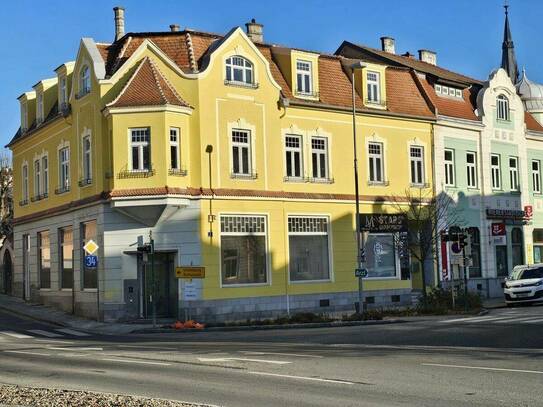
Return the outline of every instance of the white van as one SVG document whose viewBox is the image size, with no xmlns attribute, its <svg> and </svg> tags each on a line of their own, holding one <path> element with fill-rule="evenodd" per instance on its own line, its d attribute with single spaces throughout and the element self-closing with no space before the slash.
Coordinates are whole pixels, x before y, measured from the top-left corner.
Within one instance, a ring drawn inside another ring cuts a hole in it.
<svg viewBox="0 0 543 407">
<path fill-rule="evenodd" d="M 515 266 L 510 276 L 505 280 L 504 291 L 505 301 L 508 307 L 518 303 L 531 303 L 543 301 L 543 263 L 531 265 L 523 265 Z"/>
</svg>

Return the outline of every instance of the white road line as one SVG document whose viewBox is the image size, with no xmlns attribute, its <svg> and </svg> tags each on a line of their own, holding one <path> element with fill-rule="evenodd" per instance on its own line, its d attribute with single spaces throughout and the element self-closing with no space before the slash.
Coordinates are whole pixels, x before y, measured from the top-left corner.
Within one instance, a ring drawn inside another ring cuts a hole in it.
<svg viewBox="0 0 543 407">
<path fill-rule="evenodd" d="M 47 347 L 47 349 L 55 350 L 68 351 L 103 351 L 103 348 L 99 347 L 72 347 L 68 348 L 58 347 Z"/>
<path fill-rule="evenodd" d="M 271 355 L 290 356 L 297 357 L 318 358 L 323 358 L 323 356 L 318 355 L 302 354 L 292 353 L 272 352 L 249 351 L 239 351 L 242 353 L 249 355 Z"/>
<path fill-rule="evenodd" d="M 77 331 L 67 328 L 63 328 L 61 329 L 56 329 L 56 331 L 71 335 L 76 336 L 90 336 L 89 334 Z"/>
<path fill-rule="evenodd" d="M 504 317 L 502 316 L 486 316 L 484 317 L 479 317 L 471 318 L 463 322 L 467 323 L 478 322 L 483 322 L 501 319 Z"/>
<path fill-rule="evenodd" d="M 168 363 L 159 362 L 141 361 L 135 360 L 107 358 L 103 358 L 99 360 L 126 363 L 130 363 L 143 364 L 154 365 L 169 366 L 172 364 Z"/>
<path fill-rule="evenodd" d="M 5 335 L 19 339 L 31 339 L 35 337 L 31 336 L 14 332 L 10 331 L 0 331 L 0 333 Z"/>
<path fill-rule="evenodd" d="M 438 321 L 441 323 L 448 323 L 461 322 L 470 320 L 477 319 L 477 317 L 467 317 L 465 318 L 460 318 L 456 319 L 444 320 Z"/>
<path fill-rule="evenodd" d="M 312 377 L 298 376 L 282 374 L 264 372 L 250 371 L 249 370 L 248 374 L 260 375 L 265 376 L 280 377 L 284 378 L 293 379 L 305 380 L 323 382 L 340 384 L 351 385 L 355 384 L 355 383 L 347 381 L 328 379 L 324 379 Z"/>
<path fill-rule="evenodd" d="M 454 365 L 441 364 L 425 363 L 421 364 L 425 366 L 444 367 L 455 368 L 472 369 L 479 370 L 500 371 L 509 372 L 522 373 L 543 374 L 543 371 L 529 370 L 518 369 L 498 368 L 486 367 L 476 366 Z"/>
<path fill-rule="evenodd" d="M 64 335 L 62 335 L 52 332 L 37 329 L 35 330 L 28 330 L 28 332 L 35 334 L 52 338 L 58 337 L 62 337 Z"/>
<path fill-rule="evenodd" d="M 526 317 L 522 318 L 514 317 L 513 318 L 507 317 L 509 318 L 505 318 L 491 322 L 494 324 L 498 324 L 515 323 L 522 323 L 522 321 L 529 320 L 533 319 L 533 317 Z"/>
<path fill-rule="evenodd" d="M 51 356 L 48 354 L 34 352 L 24 351 L 8 350 L 3 351 L 6 353 L 27 354 L 30 355 L 47 356 Z"/>
<path fill-rule="evenodd" d="M 61 340 L 47 339 L 37 339 L 34 341 L 39 342 L 40 342 L 48 344 L 73 344 L 76 342 L 70 341 Z"/>
<path fill-rule="evenodd" d="M 224 358 L 198 358 L 199 361 L 206 362 L 218 362 L 237 361 L 241 361 L 259 363 L 264 363 L 275 364 L 280 365 L 293 363 L 289 361 L 280 361 L 270 360 L 258 359 L 242 358 L 230 357 L 226 357 Z"/>
<path fill-rule="evenodd" d="M 526 321 L 521 322 L 527 324 L 538 323 L 543 322 L 543 318 L 537 318 L 539 319 L 535 319 L 527 321 Z"/>
</svg>

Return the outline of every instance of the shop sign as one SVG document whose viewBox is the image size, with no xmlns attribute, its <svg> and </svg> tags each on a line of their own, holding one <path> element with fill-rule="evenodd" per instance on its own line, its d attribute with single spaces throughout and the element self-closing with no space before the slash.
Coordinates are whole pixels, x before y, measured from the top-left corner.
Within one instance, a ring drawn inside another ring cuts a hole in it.
<svg viewBox="0 0 543 407">
<path fill-rule="evenodd" d="M 496 209 L 492 209 L 486 208 L 486 214 L 488 219 L 504 219 L 521 220 L 525 219 L 526 215 L 525 211 L 523 210 Z"/>
<path fill-rule="evenodd" d="M 404 214 L 360 214 L 360 230 L 372 233 L 391 233 L 406 232 L 408 231 L 407 222 L 407 216 Z"/>
<path fill-rule="evenodd" d="M 491 226 L 491 230 L 492 242 L 496 245 L 506 245 L 506 228 L 505 223 L 492 223 Z"/>
<path fill-rule="evenodd" d="M 181 267 L 176 267 L 176 277 L 179 278 L 187 279 L 198 278 L 205 278 L 205 267 L 183 266 Z"/>
</svg>

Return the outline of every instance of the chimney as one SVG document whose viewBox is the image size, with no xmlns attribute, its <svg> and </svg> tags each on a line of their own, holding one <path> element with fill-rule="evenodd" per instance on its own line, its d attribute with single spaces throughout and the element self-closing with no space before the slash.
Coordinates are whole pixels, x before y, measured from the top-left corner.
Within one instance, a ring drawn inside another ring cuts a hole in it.
<svg viewBox="0 0 543 407">
<path fill-rule="evenodd" d="M 430 50 L 423 49 L 419 50 L 418 49 L 419 57 L 420 61 L 426 62 L 430 64 L 435 65 L 437 64 L 437 56 L 436 52 Z"/>
<path fill-rule="evenodd" d="M 172 24 L 168 27 L 170 27 L 170 31 L 172 32 L 176 32 L 180 31 L 180 26 L 177 24 Z"/>
<path fill-rule="evenodd" d="M 262 43 L 263 41 L 263 25 L 255 22 L 257 21 L 253 18 L 250 22 L 245 24 L 246 26 L 246 31 L 248 36 L 253 42 L 258 43 Z"/>
<path fill-rule="evenodd" d="M 387 53 L 395 54 L 395 42 L 394 38 L 385 36 L 380 38 L 381 42 L 382 51 L 389 52 Z"/>
<path fill-rule="evenodd" d="M 125 32 L 124 8 L 122 7 L 114 7 L 113 10 L 114 10 L 115 28 L 115 41 L 117 41 L 124 36 Z"/>
</svg>

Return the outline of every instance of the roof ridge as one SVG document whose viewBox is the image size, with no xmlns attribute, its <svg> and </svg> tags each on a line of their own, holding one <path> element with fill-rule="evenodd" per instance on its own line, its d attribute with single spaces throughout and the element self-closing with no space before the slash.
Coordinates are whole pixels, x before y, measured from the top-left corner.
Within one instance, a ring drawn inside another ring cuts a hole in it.
<svg viewBox="0 0 543 407">
<path fill-rule="evenodd" d="M 115 99 L 110 102 L 110 103 L 106 104 L 106 107 L 114 105 L 121 97 L 131 84 L 134 80 L 139 72 L 143 66 L 145 61 L 150 57 L 146 56 L 140 61 L 138 66 L 130 78 L 125 85 L 121 90 Z"/>
<path fill-rule="evenodd" d="M 188 105 L 188 104 L 181 96 L 177 91 L 173 85 L 164 75 L 161 71 L 158 66 L 156 66 L 154 62 L 151 58 L 150 61 L 151 65 L 156 71 L 157 75 L 159 75 L 169 88 L 180 103 Z M 163 90 L 159 83 L 160 88 L 162 93 L 164 91 Z M 170 102 L 167 99 L 166 102 Z"/>
<path fill-rule="evenodd" d="M 151 67 L 152 72 L 157 86 L 162 97 L 163 102 L 164 104 L 168 104 L 169 102 L 164 93 L 164 91 L 160 83 L 160 81 L 158 77 L 159 73 L 157 72 L 157 68 L 152 60 L 148 57 L 146 57 Z"/>
<path fill-rule="evenodd" d="M 121 50 L 118 55 L 117 55 L 114 63 L 112 68 L 112 72 L 116 72 L 121 61 L 128 47 L 132 40 L 132 36 L 128 36 L 127 39 L 121 48 Z"/>
<path fill-rule="evenodd" d="M 198 71 L 197 66 L 197 65 L 194 54 L 194 49 L 193 45 L 192 38 L 189 32 L 185 32 L 185 39 L 188 50 L 188 54 L 190 67 L 193 72 L 195 73 Z"/>
</svg>

